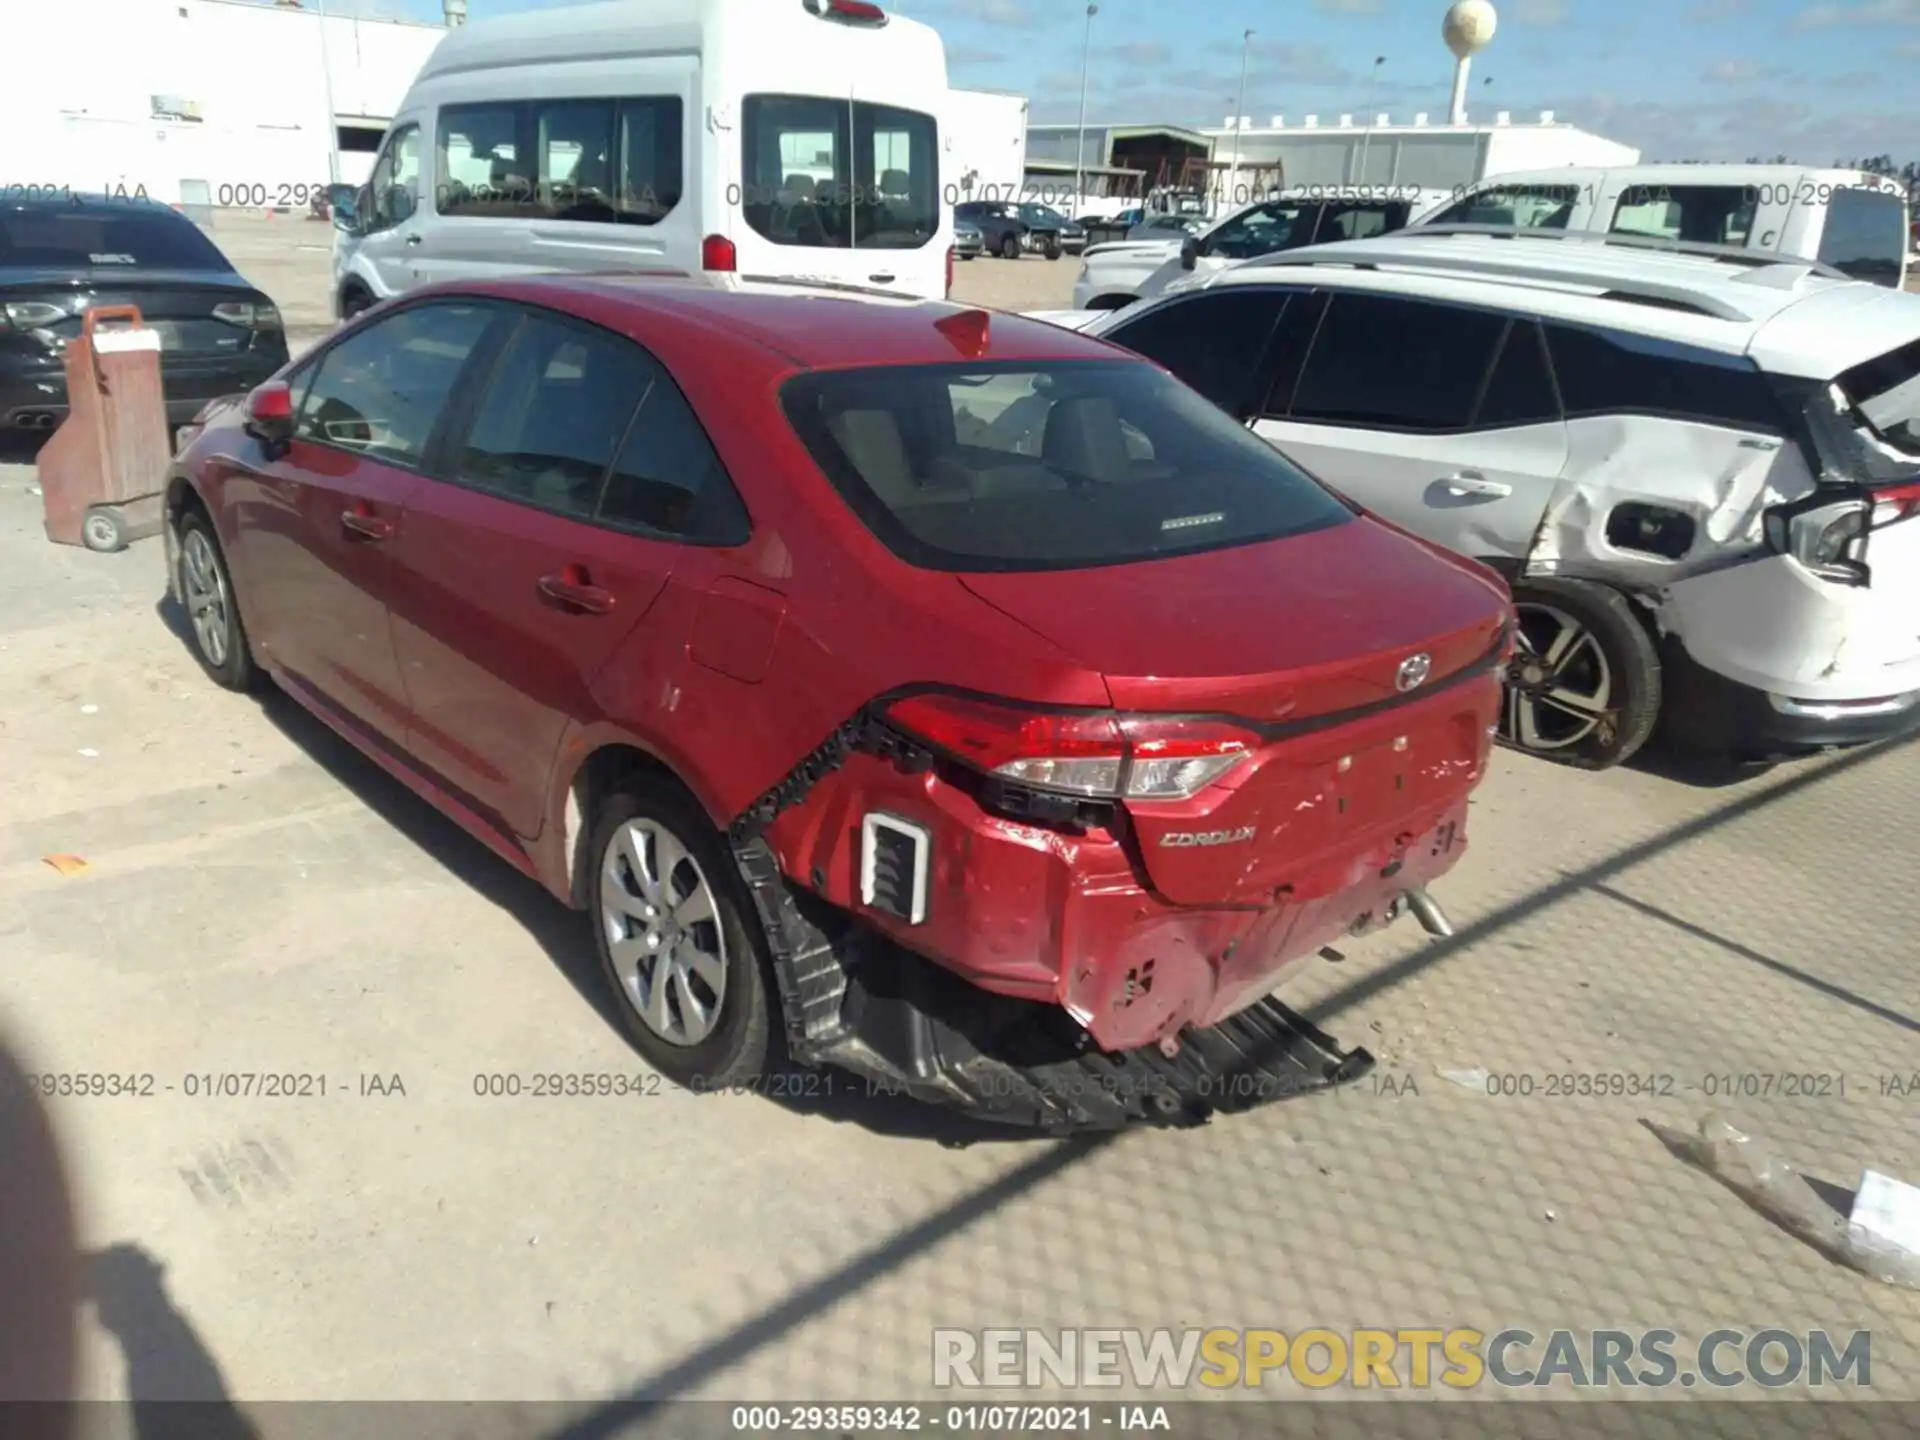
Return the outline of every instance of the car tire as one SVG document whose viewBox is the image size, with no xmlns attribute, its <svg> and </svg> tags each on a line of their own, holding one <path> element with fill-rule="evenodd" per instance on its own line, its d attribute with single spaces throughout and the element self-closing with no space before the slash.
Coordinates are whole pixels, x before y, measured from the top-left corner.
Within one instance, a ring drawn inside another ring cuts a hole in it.
<svg viewBox="0 0 1920 1440">
<path fill-rule="evenodd" d="M 776 1071 L 783 1060 L 778 1007 L 765 940 L 732 852 L 698 805 L 678 786 L 666 780 L 641 780 L 611 795 L 600 809 L 591 838 L 589 892 L 597 955 L 632 1044 L 655 1070 L 678 1084 L 697 1091 L 729 1089 Z"/>
<path fill-rule="evenodd" d="M 340 300 L 340 317 L 343 322 L 350 321 L 373 305 L 373 297 L 361 287 L 356 284 L 347 286 L 342 290 Z"/>
<path fill-rule="evenodd" d="M 1011 232 L 1003 237 L 999 248 L 1001 257 L 1008 260 L 1018 260 L 1021 254 L 1021 250 L 1019 238 Z"/>
<path fill-rule="evenodd" d="M 1499 728 L 1500 740 L 1506 746 L 1579 768 L 1598 770 L 1619 765 L 1640 750 L 1656 727 L 1663 691 L 1660 657 L 1652 638 L 1623 593 L 1602 584 L 1578 580 L 1540 579 L 1515 583 L 1513 593 L 1521 631 L 1507 674 Z"/>
<path fill-rule="evenodd" d="M 1060 259 L 1063 253 L 1061 245 L 1055 243 L 1049 243 L 1044 248 L 1045 258 L 1050 261 L 1056 261 Z"/>
<path fill-rule="evenodd" d="M 191 649 L 201 667 L 216 684 L 239 693 L 257 688 L 261 677 L 251 652 L 227 561 L 209 516 L 199 507 L 189 508 L 179 520 L 179 585 L 186 607 Z"/>
</svg>

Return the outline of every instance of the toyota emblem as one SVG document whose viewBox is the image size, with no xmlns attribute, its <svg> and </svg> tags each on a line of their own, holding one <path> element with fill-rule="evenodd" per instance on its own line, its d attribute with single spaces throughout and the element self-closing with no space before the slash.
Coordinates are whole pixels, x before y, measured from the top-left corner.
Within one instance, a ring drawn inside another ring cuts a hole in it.
<svg viewBox="0 0 1920 1440">
<path fill-rule="evenodd" d="M 1431 672 L 1431 659 L 1428 653 L 1420 653 L 1407 658 L 1401 662 L 1396 675 L 1396 689 L 1401 692 L 1411 691 L 1425 682 Z"/>
</svg>

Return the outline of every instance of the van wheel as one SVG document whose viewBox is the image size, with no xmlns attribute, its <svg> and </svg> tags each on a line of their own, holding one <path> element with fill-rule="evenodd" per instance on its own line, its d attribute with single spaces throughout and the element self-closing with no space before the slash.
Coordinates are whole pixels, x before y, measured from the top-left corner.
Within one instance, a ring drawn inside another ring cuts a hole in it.
<svg viewBox="0 0 1920 1440">
<path fill-rule="evenodd" d="M 681 789 L 667 781 L 642 780 L 611 796 L 600 810 L 590 851 L 596 863 L 591 893 L 597 951 L 633 1045 L 655 1069 L 680 1085 L 697 1090 L 730 1088 L 771 1072 L 781 1060 L 770 962 L 735 860 L 706 816 Z"/>
<path fill-rule="evenodd" d="M 1604 585 L 1582 581 L 1543 579 L 1519 583 L 1512 587 L 1520 626 L 1507 676 L 1498 738 L 1510 747 L 1580 768 L 1605 769 L 1622 763 L 1640 749 L 1653 730 L 1661 704 L 1661 666 L 1654 643 L 1623 594 Z"/>
<path fill-rule="evenodd" d="M 1009 260 L 1019 260 L 1021 252 L 1019 238 L 1011 232 L 1004 236 L 1000 246 L 1000 253 L 1003 258 Z"/>
</svg>

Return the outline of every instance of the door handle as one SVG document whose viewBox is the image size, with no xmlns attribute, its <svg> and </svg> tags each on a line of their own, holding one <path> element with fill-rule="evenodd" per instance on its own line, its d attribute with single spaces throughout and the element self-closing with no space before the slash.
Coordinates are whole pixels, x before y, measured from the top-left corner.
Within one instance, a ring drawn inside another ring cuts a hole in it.
<svg viewBox="0 0 1920 1440">
<path fill-rule="evenodd" d="M 1496 498 L 1510 496 L 1513 488 L 1505 483 L 1487 480 L 1477 471 L 1463 471 L 1447 478 L 1444 482 L 1450 494 L 1457 496 L 1475 495 Z"/>
<path fill-rule="evenodd" d="M 875 273 L 868 277 L 871 282 L 878 284 L 889 284 L 895 281 L 897 276 L 891 273 Z"/>
<path fill-rule="evenodd" d="M 405 239 L 405 243 L 411 246 L 419 246 L 422 242 L 422 236 L 418 234 L 409 234 Z"/>
<path fill-rule="evenodd" d="M 592 584 L 573 566 L 567 571 L 541 577 L 536 584 L 539 593 L 562 608 L 579 613 L 602 615 L 611 611 L 615 604 L 615 596 L 610 590 Z"/>
<path fill-rule="evenodd" d="M 393 530 L 392 523 L 380 517 L 361 511 L 349 510 L 341 514 L 341 526 L 350 538 L 376 542 L 383 541 L 391 537 Z"/>
</svg>

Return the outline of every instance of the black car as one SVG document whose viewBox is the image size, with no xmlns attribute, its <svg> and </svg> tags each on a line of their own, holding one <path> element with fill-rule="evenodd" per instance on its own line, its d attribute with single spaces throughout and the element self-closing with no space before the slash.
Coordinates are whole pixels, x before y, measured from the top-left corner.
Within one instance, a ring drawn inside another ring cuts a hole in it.
<svg viewBox="0 0 1920 1440">
<path fill-rule="evenodd" d="M 169 424 L 185 424 L 209 399 L 249 389 L 267 379 L 289 360 L 281 316 L 270 298 L 247 282 L 198 226 L 168 206 L 141 197 L 93 196 L 51 191 L 44 194 L 0 196 L 0 432 L 45 431 L 55 428 L 68 413 L 63 356 L 66 342 L 80 334 L 85 310 L 112 305 L 136 305 L 144 322 L 160 334 L 162 380 Z"/>
<path fill-rule="evenodd" d="M 976 201 L 960 203 L 955 209 L 956 223 L 972 225 L 982 233 L 984 252 L 1015 260 L 1024 252 L 1037 252 L 1057 260 L 1063 253 L 1076 254 L 1085 249 L 1088 237 L 1085 227 L 1046 206 L 1034 202 Z"/>
</svg>

